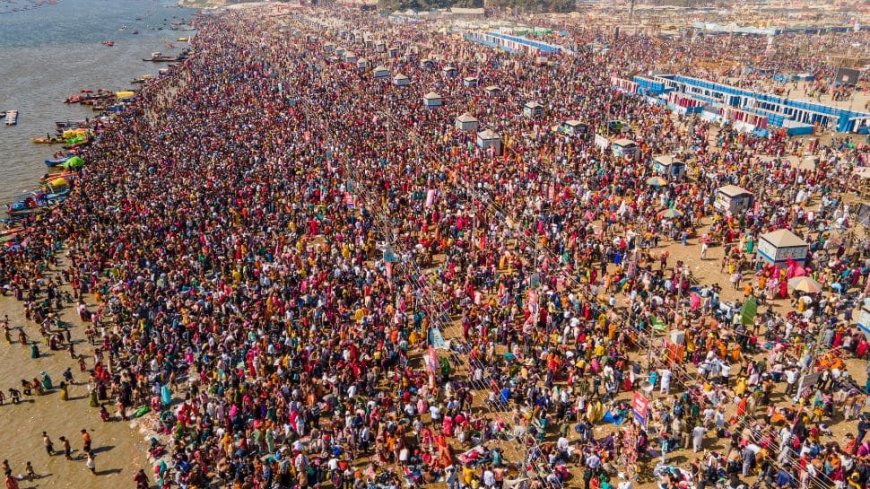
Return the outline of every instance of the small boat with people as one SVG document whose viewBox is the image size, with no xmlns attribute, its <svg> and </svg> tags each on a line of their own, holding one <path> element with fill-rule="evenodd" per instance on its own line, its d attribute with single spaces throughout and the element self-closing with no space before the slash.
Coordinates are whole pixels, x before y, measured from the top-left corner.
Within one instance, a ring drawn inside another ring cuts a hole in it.
<svg viewBox="0 0 870 489">
<path fill-rule="evenodd" d="M 189 53 L 189 50 L 184 50 L 176 56 L 166 55 L 160 52 L 153 52 L 150 58 L 143 58 L 143 61 L 154 62 L 179 62 L 185 60 Z"/>
<path fill-rule="evenodd" d="M 7 214 L 13 217 L 23 217 L 42 212 L 66 199 L 70 191 L 69 185 L 62 187 L 55 187 L 48 183 L 46 190 L 36 190 L 17 196 L 11 203 L 7 204 Z"/>
<path fill-rule="evenodd" d="M 44 161 L 47 167 L 54 167 L 62 164 L 71 158 L 73 156 L 64 156 L 62 157 L 47 159 Z"/>
<path fill-rule="evenodd" d="M 20 227 L 15 227 L 8 225 L 4 225 L 5 229 L 0 229 L 0 244 L 5 244 L 13 241 L 18 238 L 18 235 L 22 233 L 24 229 Z"/>
<path fill-rule="evenodd" d="M 95 92 L 89 89 L 84 89 L 78 94 L 69 96 L 64 102 L 68 104 L 78 103 L 86 105 L 92 105 L 97 101 L 109 99 L 115 96 L 115 92 L 107 89 L 99 89 Z"/>
<path fill-rule="evenodd" d="M 58 167 L 68 171 L 77 170 L 84 166 L 84 160 L 80 156 L 74 155 L 69 155 L 64 157 L 51 159 L 46 159 L 45 162 L 46 166 L 50 168 Z"/>
<path fill-rule="evenodd" d="M 62 144 L 66 142 L 64 138 L 45 136 L 47 137 L 40 137 L 32 138 L 32 143 L 37 144 Z"/>
<path fill-rule="evenodd" d="M 86 125 L 88 121 L 86 120 L 82 120 L 74 121 L 69 120 L 65 121 L 56 121 L 55 123 L 57 128 L 62 130 L 67 129 L 74 128 L 78 128 L 82 127 Z"/>
<path fill-rule="evenodd" d="M 58 178 L 63 178 L 70 182 L 74 182 L 74 180 L 78 174 L 76 171 L 70 170 L 63 170 L 56 172 L 51 172 L 44 174 L 40 181 L 40 186 Z"/>
<path fill-rule="evenodd" d="M 104 46 L 108 47 L 112 47 L 114 46 L 114 42 L 110 40 L 107 40 L 100 43 Z"/>
</svg>

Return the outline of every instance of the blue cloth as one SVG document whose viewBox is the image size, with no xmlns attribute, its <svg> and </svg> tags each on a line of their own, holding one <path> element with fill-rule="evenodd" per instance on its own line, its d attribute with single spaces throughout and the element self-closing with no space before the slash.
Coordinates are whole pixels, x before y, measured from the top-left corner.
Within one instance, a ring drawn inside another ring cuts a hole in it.
<svg viewBox="0 0 870 489">
<path fill-rule="evenodd" d="M 171 402 L 171 393 L 170 389 L 168 385 L 163 385 L 161 389 L 161 401 L 164 406 L 168 406 Z"/>
<path fill-rule="evenodd" d="M 500 401 L 503 403 L 507 403 L 510 399 L 511 395 L 511 391 L 510 389 L 506 387 L 501 390 L 500 395 Z"/>
</svg>

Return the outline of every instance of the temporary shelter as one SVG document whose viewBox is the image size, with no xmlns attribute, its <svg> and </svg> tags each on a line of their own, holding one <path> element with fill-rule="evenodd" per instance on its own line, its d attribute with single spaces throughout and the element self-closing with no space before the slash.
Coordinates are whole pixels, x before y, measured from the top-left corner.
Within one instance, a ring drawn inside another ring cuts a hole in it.
<svg viewBox="0 0 870 489">
<path fill-rule="evenodd" d="M 494 154 L 498 155 L 501 154 L 502 141 L 500 135 L 491 130 L 487 129 L 477 134 L 477 144 L 481 149 L 486 150 L 492 147 Z"/>
<path fill-rule="evenodd" d="M 457 129 L 465 131 L 477 131 L 479 124 L 478 119 L 466 112 L 457 117 L 456 116 L 455 124 Z"/>
<path fill-rule="evenodd" d="M 442 73 L 447 76 L 453 78 L 457 76 L 458 74 L 458 70 L 454 67 L 450 65 L 448 65 L 443 68 L 442 69 Z"/>
<path fill-rule="evenodd" d="M 671 155 L 658 155 L 653 158 L 652 166 L 654 171 L 669 178 L 682 178 L 686 172 L 686 164 L 682 161 L 676 159 Z"/>
<path fill-rule="evenodd" d="M 621 138 L 612 142 L 611 149 L 615 156 L 630 159 L 639 153 L 639 149 L 637 145 L 634 141 L 625 138 Z"/>
<path fill-rule="evenodd" d="M 540 117 L 543 113 L 543 106 L 538 103 L 534 101 L 529 101 L 524 106 L 524 116 L 531 118 L 536 118 Z"/>
<path fill-rule="evenodd" d="M 758 246 L 758 253 L 761 259 L 768 263 L 784 267 L 788 260 L 793 260 L 803 265 L 806 260 L 808 248 L 808 243 L 788 229 L 780 229 L 760 236 Z"/>
<path fill-rule="evenodd" d="M 388 79 L 389 77 L 389 71 L 386 67 L 382 66 L 377 66 L 373 71 L 373 75 L 375 79 Z"/>
<path fill-rule="evenodd" d="M 402 87 L 410 85 L 410 79 L 405 75 L 400 73 L 393 77 L 393 83 L 394 85 Z"/>
<path fill-rule="evenodd" d="M 440 95 L 434 92 L 428 92 L 423 98 L 424 105 L 428 108 L 432 108 L 440 106 L 443 104 L 443 100 Z"/>
<path fill-rule="evenodd" d="M 577 120 L 567 120 L 563 125 L 565 133 L 572 135 L 580 135 L 588 133 L 588 125 L 581 122 Z"/>
<path fill-rule="evenodd" d="M 714 207 L 721 212 L 729 212 L 735 215 L 750 208 L 753 204 L 754 196 L 751 192 L 741 187 L 734 185 L 726 185 L 717 190 Z"/>
</svg>

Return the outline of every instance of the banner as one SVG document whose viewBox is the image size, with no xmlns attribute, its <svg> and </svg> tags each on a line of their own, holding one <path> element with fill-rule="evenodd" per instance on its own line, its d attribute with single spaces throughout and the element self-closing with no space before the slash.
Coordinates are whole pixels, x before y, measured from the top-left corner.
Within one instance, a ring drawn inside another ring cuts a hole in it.
<svg viewBox="0 0 870 489">
<path fill-rule="evenodd" d="M 595 135 L 594 142 L 597 147 L 602 150 L 602 151 L 607 149 L 610 145 L 610 141 L 605 137 L 600 135 Z"/>
<path fill-rule="evenodd" d="M 639 392 L 635 392 L 632 402 L 632 412 L 635 420 L 641 425 L 646 426 L 646 421 L 648 410 L 649 401 Z"/>
<path fill-rule="evenodd" d="M 430 374 L 438 374 L 440 367 L 438 356 L 434 348 L 430 346 L 427 352 L 426 357 L 426 366 Z"/>
<path fill-rule="evenodd" d="M 430 345 L 436 349 L 440 349 L 447 350 L 447 345 L 441 333 L 439 328 L 433 326 L 430 329 Z"/>
</svg>

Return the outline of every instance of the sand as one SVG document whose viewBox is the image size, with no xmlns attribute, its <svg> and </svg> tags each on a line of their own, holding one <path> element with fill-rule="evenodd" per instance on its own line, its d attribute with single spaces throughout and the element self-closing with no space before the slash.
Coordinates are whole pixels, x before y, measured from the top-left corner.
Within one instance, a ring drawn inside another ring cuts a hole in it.
<svg viewBox="0 0 870 489">
<path fill-rule="evenodd" d="M 101 422 L 96 408 L 90 408 L 87 397 L 87 374 L 79 371 L 78 362 L 71 359 L 66 351 L 51 352 L 44 343 L 35 324 L 25 320 L 23 305 L 11 297 L 0 297 L 0 317 L 8 315 L 11 327 L 23 326 L 30 340 L 40 339 L 41 358 L 30 359 L 30 348 L 14 343 L 10 345 L 0 338 L 0 386 L 6 395 L 6 404 L 0 407 L 0 431 L 7 436 L 0 448 L 0 459 L 8 459 L 14 474 L 24 474 L 26 462 L 30 460 L 39 478 L 31 482 L 21 481 L 21 488 L 113 488 L 133 486 L 132 478 L 141 467 L 150 475 L 151 470 L 143 437 L 126 422 Z M 56 388 L 62 379 L 62 373 L 68 366 L 73 368 L 74 378 L 78 385 L 70 386 L 68 402 L 62 401 L 58 389 L 43 396 L 25 397 L 21 404 L 12 405 L 7 391 L 11 387 L 20 388 L 20 379 L 32 379 L 44 371 L 50 375 Z M 81 454 L 81 428 L 90 431 L 96 456 L 96 476 L 86 469 L 84 458 L 68 461 L 62 455 L 48 456 L 44 450 L 41 433 L 46 430 L 57 448 L 61 448 L 59 436 L 65 436 L 71 441 L 74 459 Z M 62 318 L 71 325 L 72 338 L 76 342 L 76 353 L 88 355 L 88 367 L 93 366 L 92 349 L 84 339 L 85 326 L 78 319 L 73 304 L 63 311 Z M 17 330 L 11 336 L 17 340 Z"/>
</svg>

